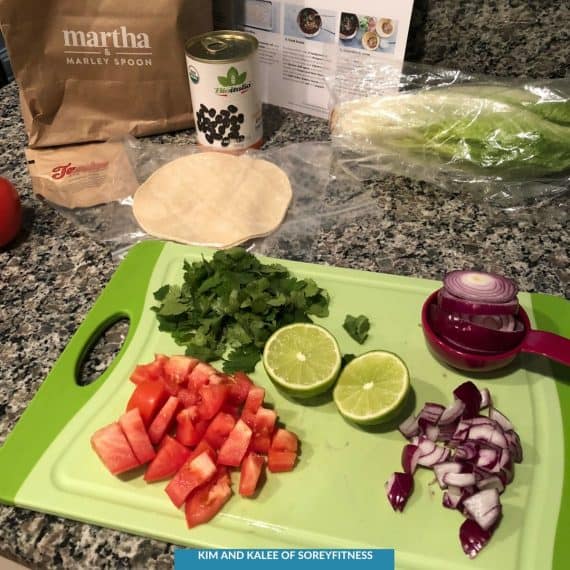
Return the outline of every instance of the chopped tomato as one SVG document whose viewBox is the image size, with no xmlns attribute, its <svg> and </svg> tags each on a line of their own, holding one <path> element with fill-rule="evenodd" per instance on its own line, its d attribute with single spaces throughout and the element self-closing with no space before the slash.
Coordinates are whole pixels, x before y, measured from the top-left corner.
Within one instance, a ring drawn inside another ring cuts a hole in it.
<svg viewBox="0 0 570 570">
<path fill-rule="evenodd" d="M 139 463 L 144 464 L 152 460 L 155 456 L 155 451 L 150 440 L 138 408 L 136 408 L 124 413 L 119 419 L 119 423 Z"/>
<path fill-rule="evenodd" d="M 91 437 L 91 446 L 111 473 L 117 475 L 139 466 L 139 463 L 129 443 L 118 422 L 114 422 L 96 431 Z"/>
<path fill-rule="evenodd" d="M 252 431 L 245 422 L 239 419 L 220 449 L 218 456 L 218 463 L 222 465 L 232 466 L 236 467 L 240 465 L 243 458 L 248 448 L 252 435 Z"/>
<path fill-rule="evenodd" d="M 208 427 L 204 435 L 204 439 L 210 443 L 215 449 L 219 449 L 231 432 L 235 425 L 236 421 L 232 415 L 220 411 L 211 422 Z"/>
<path fill-rule="evenodd" d="M 179 391 L 182 387 L 186 386 L 189 373 L 199 362 L 197 359 L 181 355 L 177 355 L 169 358 L 167 362 L 164 365 L 164 382 L 166 387 L 170 394 L 177 395 Z"/>
<path fill-rule="evenodd" d="M 147 364 L 137 365 L 130 377 L 130 379 L 133 383 L 138 384 L 145 381 L 159 381 L 162 377 L 164 363 L 169 360 L 166 355 L 156 354 L 153 362 Z"/>
<path fill-rule="evenodd" d="M 274 410 L 261 407 L 256 411 L 253 428 L 255 434 L 269 436 L 273 434 L 278 416 Z"/>
<path fill-rule="evenodd" d="M 214 385 L 209 384 L 201 387 L 199 391 L 201 401 L 198 408 L 198 412 L 201 418 L 205 420 L 210 420 L 220 411 L 226 399 L 228 392 L 228 386 L 220 384 Z"/>
<path fill-rule="evenodd" d="M 211 385 L 228 384 L 229 382 L 228 376 L 224 374 L 219 373 L 215 372 L 217 373 L 212 374 L 208 377 L 210 386 Z"/>
<path fill-rule="evenodd" d="M 205 451 L 207 452 L 214 463 L 216 463 L 217 459 L 217 454 L 213 447 L 204 439 L 202 439 L 191 453 L 188 459 L 190 461 Z"/>
<path fill-rule="evenodd" d="M 152 482 L 172 477 L 190 457 L 191 452 L 183 445 L 170 436 L 166 435 L 162 441 L 154 459 L 148 466 L 144 475 L 145 481 Z"/>
<path fill-rule="evenodd" d="M 168 394 L 161 382 L 145 381 L 137 385 L 127 405 L 127 412 L 134 408 L 138 408 L 141 414 L 144 423 L 148 427 L 160 409 L 164 404 L 168 398 Z"/>
<path fill-rule="evenodd" d="M 233 381 L 230 385 L 230 389 L 228 399 L 233 405 L 240 405 L 244 403 L 250 390 L 253 386 L 253 383 L 245 373 L 241 372 L 236 372 L 233 376 Z"/>
<path fill-rule="evenodd" d="M 297 452 L 298 445 L 298 441 L 297 436 L 293 433 L 285 429 L 279 428 L 275 433 L 272 440 L 271 445 L 271 449 L 278 451 L 287 451 L 295 453 Z"/>
<path fill-rule="evenodd" d="M 155 417 L 150 426 L 148 431 L 150 439 L 153 444 L 158 444 L 170 427 L 175 417 L 180 404 L 179 400 L 174 396 L 170 396 L 166 402 Z"/>
<path fill-rule="evenodd" d="M 254 495 L 265 463 L 265 459 L 263 456 L 250 452 L 246 456 L 242 463 L 240 473 L 239 493 L 243 496 L 250 497 Z"/>
<path fill-rule="evenodd" d="M 210 375 L 216 373 L 216 370 L 208 364 L 200 362 L 193 368 L 188 378 L 188 388 L 192 391 L 198 393 L 199 389 L 204 385 L 208 384 Z"/>
<path fill-rule="evenodd" d="M 216 471 L 216 467 L 208 452 L 204 451 L 199 455 L 191 460 L 186 462 L 179 470 L 167 486 L 165 490 L 168 495 L 176 507 L 180 507 L 192 491 L 201 485 L 212 479 Z"/>
<path fill-rule="evenodd" d="M 232 416 L 235 420 L 239 419 L 241 414 L 240 407 L 229 403 L 227 399 L 220 411 L 228 414 Z"/>
<path fill-rule="evenodd" d="M 254 432 L 250 445 L 250 450 L 259 453 L 267 454 L 270 448 L 271 441 L 271 437 L 268 435 L 255 434 Z"/>
<path fill-rule="evenodd" d="M 196 405 L 199 401 L 199 397 L 197 393 L 191 391 L 185 388 L 181 388 L 178 392 L 176 396 L 180 401 L 183 407 L 187 408 L 188 407 Z"/>
<path fill-rule="evenodd" d="M 192 447 L 196 445 L 202 438 L 208 426 L 208 422 L 197 418 L 195 408 L 191 407 L 182 409 L 176 416 L 177 427 L 176 430 L 176 439 L 184 445 Z"/>
<path fill-rule="evenodd" d="M 249 391 L 246 398 L 244 406 L 244 410 L 249 410 L 255 414 L 262 404 L 265 396 L 265 391 L 262 387 L 254 386 Z"/>
<path fill-rule="evenodd" d="M 226 469 L 220 466 L 213 479 L 209 482 L 196 489 L 189 497 L 186 502 L 185 511 L 186 519 L 188 528 L 192 528 L 198 525 L 203 524 L 209 521 L 217 514 L 232 495 L 230 479 Z"/>
<path fill-rule="evenodd" d="M 296 460 L 296 453 L 289 451 L 280 451 L 270 448 L 268 454 L 268 467 L 271 472 L 283 472 L 293 470 Z"/>
<path fill-rule="evenodd" d="M 251 411 L 244 407 L 241 414 L 241 420 L 247 425 L 251 428 L 253 429 L 255 421 L 255 417 L 256 413 Z"/>
</svg>

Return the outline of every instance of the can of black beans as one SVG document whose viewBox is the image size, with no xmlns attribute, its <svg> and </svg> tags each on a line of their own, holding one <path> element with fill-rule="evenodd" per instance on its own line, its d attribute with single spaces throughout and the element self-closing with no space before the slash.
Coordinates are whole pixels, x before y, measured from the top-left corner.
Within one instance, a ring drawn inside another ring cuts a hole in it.
<svg viewBox="0 0 570 570">
<path fill-rule="evenodd" d="M 186 44 L 186 60 L 198 143 L 214 150 L 234 151 L 261 146 L 263 137 L 262 118 L 262 108 L 257 77 L 257 56 L 258 42 L 255 36 L 244 32 L 220 30 L 203 34 L 190 39 Z"/>
</svg>

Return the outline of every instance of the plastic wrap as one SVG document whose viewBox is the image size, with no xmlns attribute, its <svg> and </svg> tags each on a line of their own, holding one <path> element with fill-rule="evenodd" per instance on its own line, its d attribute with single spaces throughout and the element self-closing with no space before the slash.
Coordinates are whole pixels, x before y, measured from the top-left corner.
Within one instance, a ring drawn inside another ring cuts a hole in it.
<svg viewBox="0 0 570 570">
<path fill-rule="evenodd" d="M 277 165 L 287 174 L 293 191 L 293 196 L 284 220 L 275 231 L 265 237 L 244 241 L 244 247 L 266 255 L 278 255 L 301 259 L 307 257 L 315 247 L 320 229 L 330 224 L 365 216 L 381 216 L 382 210 L 378 205 L 377 194 L 372 184 L 362 182 L 338 166 L 332 146 L 329 142 L 308 142 L 287 145 L 283 147 L 264 150 L 251 150 L 241 156 L 261 158 Z M 53 204 L 59 211 L 96 240 L 110 247 L 115 257 L 123 257 L 132 245 L 145 239 L 153 238 L 140 227 L 132 212 L 133 194 L 88 207 L 66 208 Z M 121 152 L 126 151 L 130 166 L 138 184 L 141 184 L 159 168 L 178 158 L 203 151 L 202 147 L 192 144 L 155 143 L 147 139 L 129 137 L 123 140 Z M 123 176 L 107 180 L 115 184 L 123 184 Z M 191 180 L 187 191 L 192 192 Z"/>
<path fill-rule="evenodd" d="M 364 64 L 328 81 L 332 96 L 331 131 L 333 143 L 339 154 L 339 166 L 357 179 L 364 180 L 388 173 L 430 182 L 445 188 L 459 187 L 477 201 L 506 209 L 517 209 L 546 202 L 565 201 L 570 185 L 570 79 L 536 80 L 500 79 L 467 74 L 457 71 L 407 65 L 403 71 L 390 65 Z"/>
</svg>

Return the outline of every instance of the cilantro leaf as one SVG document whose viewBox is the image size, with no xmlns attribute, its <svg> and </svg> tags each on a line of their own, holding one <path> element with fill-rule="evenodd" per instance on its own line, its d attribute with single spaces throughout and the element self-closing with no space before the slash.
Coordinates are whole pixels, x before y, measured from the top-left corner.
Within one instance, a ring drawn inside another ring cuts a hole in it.
<svg viewBox="0 0 570 570">
<path fill-rule="evenodd" d="M 178 345 L 186 347 L 186 353 L 205 361 L 217 360 L 227 354 L 223 370 L 252 371 L 260 358 L 264 344 L 276 329 L 294 322 L 311 322 L 311 315 L 323 317 L 328 315 L 329 294 L 312 279 L 298 279 L 290 274 L 287 268 L 278 264 L 264 264 L 255 256 L 239 246 L 229 249 L 216 251 L 211 259 L 190 262 L 185 260 L 183 264 L 183 283 L 163 286 L 154 293 L 157 304 L 151 308 L 156 314 L 160 330 L 169 333 Z"/>
<path fill-rule="evenodd" d="M 261 358 L 261 353 L 260 349 L 253 345 L 245 345 L 231 351 L 223 363 L 223 371 L 227 373 L 232 373 L 237 371 L 248 372 L 253 372 L 257 363 Z"/>
<path fill-rule="evenodd" d="M 346 331 L 354 340 L 360 344 L 363 344 L 367 338 L 370 327 L 370 322 L 366 316 L 362 315 L 355 317 L 351 315 L 346 315 L 343 327 Z"/>
<path fill-rule="evenodd" d="M 352 354 L 348 353 L 350 354 L 344 354 L 342 357 L 342 368 L 343 368 L 350 362 L 356 358 L 356 355 Z"/>
</svg>

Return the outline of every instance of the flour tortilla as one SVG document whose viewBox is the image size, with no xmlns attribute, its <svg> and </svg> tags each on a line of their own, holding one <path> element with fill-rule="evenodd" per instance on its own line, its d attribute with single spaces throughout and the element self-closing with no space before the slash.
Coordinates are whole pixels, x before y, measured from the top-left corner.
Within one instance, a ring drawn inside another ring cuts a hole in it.
<svg viewBox="0 0 570 570">
<path fill-rule="evenodd" d="M 250 239 L 267 235 L 276 229 L 282 221 L 292 198 L 292 191 L 287 175 L 277 166 L 264 160 L 213 152 L 205 152 L 179 158 L 158 169 L 135 192 L 133 208 L 134 215 L 141 227 L 150 235 L 183 243 L 223 248 L 239 244 Z"/>
</svg>

